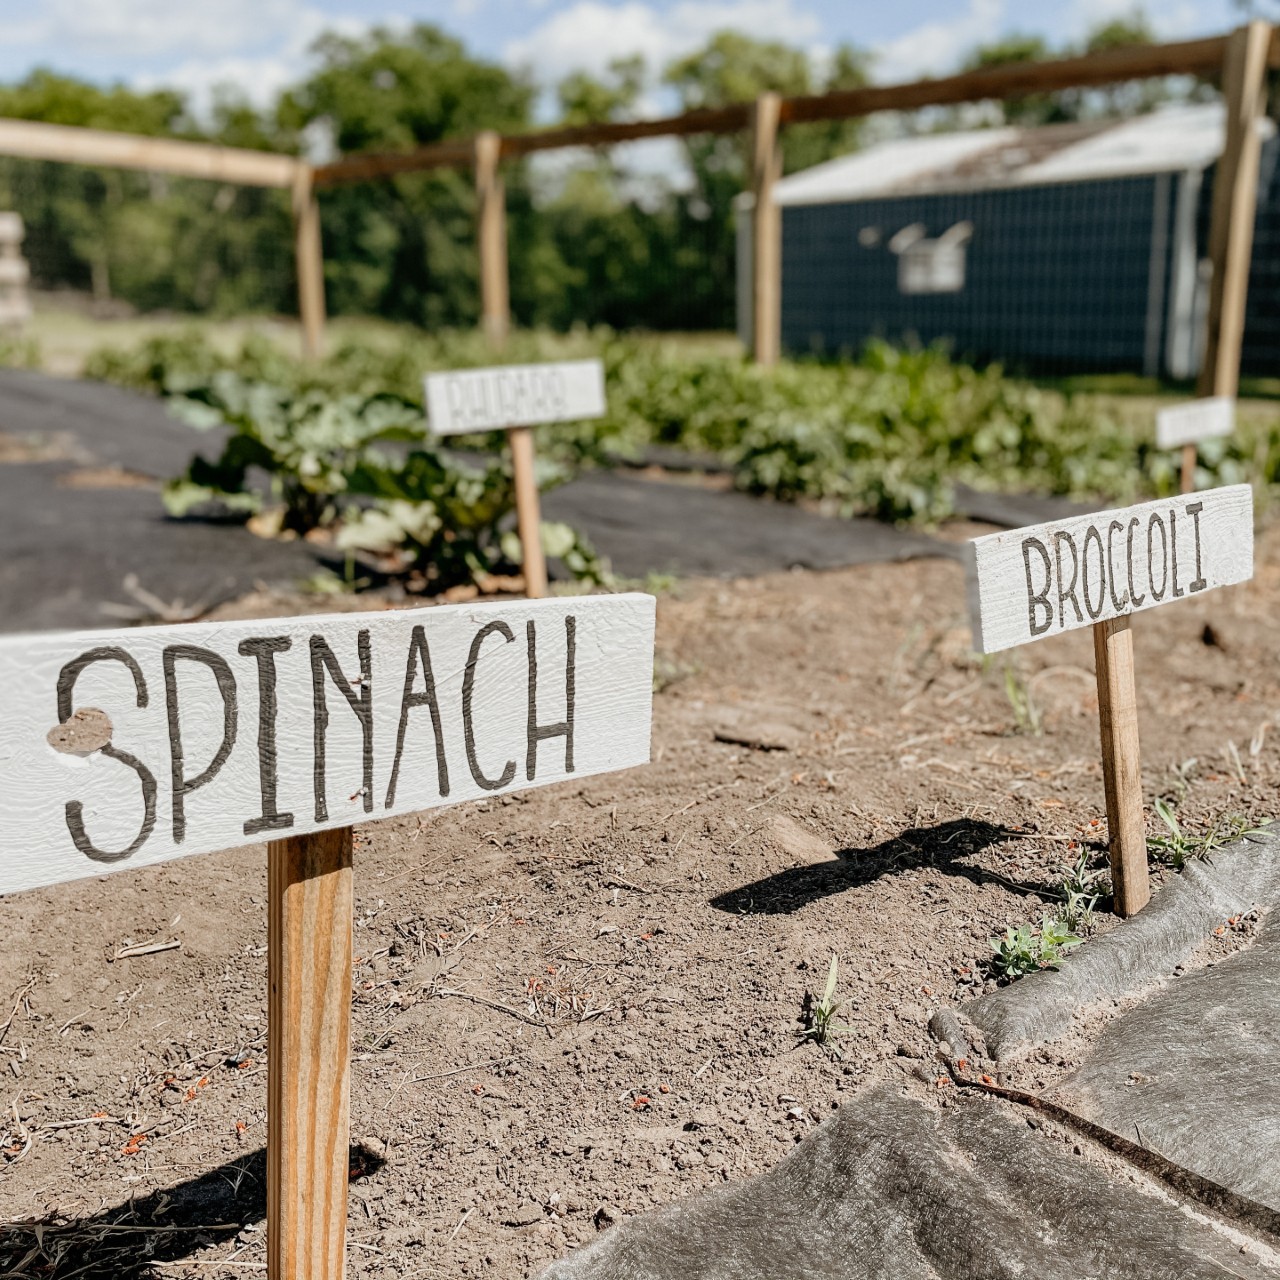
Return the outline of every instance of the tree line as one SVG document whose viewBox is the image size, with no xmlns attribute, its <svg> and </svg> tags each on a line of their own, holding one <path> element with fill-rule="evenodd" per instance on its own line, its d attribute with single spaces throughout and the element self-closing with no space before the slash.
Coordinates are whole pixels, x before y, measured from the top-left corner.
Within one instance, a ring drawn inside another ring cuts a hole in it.
<svg viewBox="0 0 1280 1280">
<path fill-rule="evenodd" d="M 579 323 L 665 330 L 729 329 L 734 321 L 734 196 L 748 185 L 748 138 L 694 137 L 654 148 L 638 169 L 619 148 L 506 164 L 511 302 L 517 323 L 563 328 Z M 375 28 L 360 36 L 325 34 L 314 45 L 312 71 L 264 111 L 227 92 L 199 119 L 181 91 L 103 86 L 41 68 L 0 89 L 0 116 L 192 139 L 293 154 L 405 150 L 490 129 L 515 134 L 548 123 L 543 89 L 532 74 L 485 60 L 436 25 L 418 24 L 406 29 Z M 27 253 L 38 287 L 74 289 L 129 308 L 220 314 L 295 312 L 288 193 L 82 166 L 0 158 L 0 207 L 20 211 L 28 227 Z M 472 325 L 479 315 L 471 174 L 441 169 L 326 190 L 321 199 L 327 300 L 332 313 L 374 315 L 430 327 Z M 767 89 L 794 96 L 867 84 L 873 61 L 863 50 L 842 46 L 820 64 L 799 48 L 723 30 L 694 52 L 658 69 L 637 58 L 615 61 L 602 76 L 574 73 L 555 85 L 553 119 L 576 125 L 634 117 L 645 95 L 661 87 L 681 110 L 751 100 Z M 986 108 L 981 123 L 1030 123 L 1148 110 L 1170 89 L 1148 84 L 1107 93 L 1042 95 Z M 863 121 L 792 126 L 784 135 L 785 168 L 792 171 L 856 149 L 867 135 Z M 1014 36 L 972 51 L 966 66 L 1063 55 L 1037 38 Z M 1095 29 L 1082 47 L 1087 50 L 1152 40 L 1147 22 L 1139 16 Z M 946 128 L 973 121 L 957 112 L 934 112 L 903 123 L 902 128 Z"/>
</svg>

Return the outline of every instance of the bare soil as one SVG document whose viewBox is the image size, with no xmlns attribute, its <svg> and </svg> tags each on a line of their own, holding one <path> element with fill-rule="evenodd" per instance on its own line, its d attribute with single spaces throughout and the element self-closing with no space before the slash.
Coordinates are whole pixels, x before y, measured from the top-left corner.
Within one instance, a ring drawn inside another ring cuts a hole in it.
<svg viewBox="0 0 1280 1280">
<path fill-rule="evenodd" d="M 989 938 L 1046 910 L 1062 866 L 1084 848 L 1102 859 L 1105 831 L 1090 634 L 1083 630 L 983 664 L 969 653 L 961 569 L 935 560 L 719 583 L 684 582 L 659 602 L 653 762 L 648 768 L 367 826 L 357 832 L 350 1276 L 371 1278 L 526 1276 L 620 1218 L 771 1166 L 835 1107 L 872 1080 L 945 1094 L 927 1022 L 935 1007 L 958 1004 L 988 982 Z M 0 900 L 0 1222 L 48 1222 L 45 1232 L 0 1227 L 0 1274 L 239 1277 L 261 1268 L 266 1088 L 266 859 L 260 845 Z M 1231 813 L 1267 817 L 1280 775 L 1280 688 L 1271 621 L 1280 606 L 1280 536 L 1262 536 L 1255 582 L 1135 619 L 1146 796 L 1173 795 L 1190 830 Z M 798 1039 L 806 997 L 820 991 L 834 952 L 847 1030 L 828 1048 Z M 223 613 L 334 607 L 259 596 Z M 1019 1068 L 1019 1084 L 1052 1077 L 1058 1061 Z M 1013 711 L 1029 695 L 1044 729 L 1038 734 Z"/>
</svg>

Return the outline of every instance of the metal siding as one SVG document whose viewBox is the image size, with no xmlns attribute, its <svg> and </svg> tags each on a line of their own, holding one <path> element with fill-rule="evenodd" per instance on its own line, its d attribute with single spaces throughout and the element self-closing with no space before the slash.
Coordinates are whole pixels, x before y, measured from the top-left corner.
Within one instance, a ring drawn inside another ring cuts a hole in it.
<svg viewBox="0 0 1280 1280">
<path fill-rule="evenodd" d="M 1139 370 L 1143 364 L 1154 178 L 1141 176 L 1113 180 L 885 198 L 836 204 L 786 207 L 783 211 L 783 342 L 791 352 L 858 350 L 874 335 L 897 341 L 948 341 L 957 355 L 980 360 L 999 359 L 1012 366 L 1040 372 Z M 968 248 L 965 288 L 957 294 L 901 295 L 897 286 L 897 260 L 885 243 L 901 227 L 920 221 L 932 239 L 963 219 L 976 228 Z M 881 229 L 880 243 L 870 248 L 859 244 L 858 232 L 869 225 Z"/>
</svg>

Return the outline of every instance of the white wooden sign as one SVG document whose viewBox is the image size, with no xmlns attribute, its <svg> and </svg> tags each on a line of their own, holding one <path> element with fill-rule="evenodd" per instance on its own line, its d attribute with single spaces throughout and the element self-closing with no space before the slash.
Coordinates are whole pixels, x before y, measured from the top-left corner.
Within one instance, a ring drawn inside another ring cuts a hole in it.
<svg viewBox="0 0 1280 1280">
<path fill-rule="evenodd" d="M 0 640 L 0 682 L 6 691 L 0 739 L 0 894 L 237 845 L 261 838 L 279 838 L 642 764 L 649 758 L 655 600 L 639 593 L 595 597 L 16 637 Z"/>
<path fill-rule="evenodd" d="M 429 426 L 436 435 L 441 436 L 596 418 L 605 414 L 604 368 L 598 359 L 501 367 L 428 374 L 424 379 Z"/>
<path fill-rule="evenodd" d="M 1236 485 L 981 537 L 968 543 L 969 602 L 976 650 L 992 653 L 1042 637 L 1112 619 L 1253 577 L 1253 497 L 1249 485 Z"/>
<path fill-rule="evenodd" d="M 1159 410 L 1157 414 L 1156 427 L 1157 448 L 1164 450 L 1171 450 L 1206 439 L 1228 436 L 1233 432 L 1235 423 L 1235 400 L 1229 397 L 1211 397 Z"/>
</svg>

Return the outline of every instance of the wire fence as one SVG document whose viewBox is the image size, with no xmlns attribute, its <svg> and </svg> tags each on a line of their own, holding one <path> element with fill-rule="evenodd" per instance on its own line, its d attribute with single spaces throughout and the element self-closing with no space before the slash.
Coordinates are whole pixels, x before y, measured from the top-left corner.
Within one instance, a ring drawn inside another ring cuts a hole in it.
<svg viewBox="0 0 1280 1280">
<path fill-rule="evenodd" d="M 277 190 L 72 164 L 0 158 L 0 209 L 19 213 L 24 223 L 23 255 L 30 266 L 32 287 L 43 292 L 75 292 L 90 298 L 100 312 L 161 312 L 224 317 L 251 314 L 289 314 L 296 311 L 296 283 L 288 193 Z"/>
</svg>

